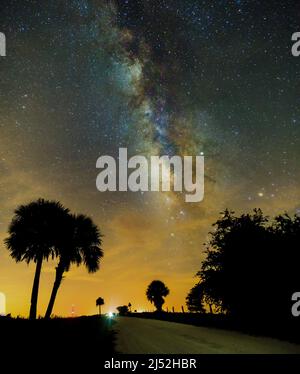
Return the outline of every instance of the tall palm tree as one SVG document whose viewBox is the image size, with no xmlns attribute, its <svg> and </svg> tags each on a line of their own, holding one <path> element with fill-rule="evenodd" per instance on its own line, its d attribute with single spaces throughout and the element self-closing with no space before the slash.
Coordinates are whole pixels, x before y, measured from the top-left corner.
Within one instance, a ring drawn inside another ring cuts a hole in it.
<svg viewBox="0 0 300 374">
<path fill-rule="evenodd" d="M 170 291 L 169 290 L 163 282 L 159 280 L 155 280 L 150 283 L 150 284 L 147 289 L 146 294 L 147 298 L 150 302 L 154 304 L 158 312 L 162 312 L 162 306 L 165 302 L 164 298 L 168 295 Z"/>
<path fill-rule="evenodd" d="M 104 305 L 104 299 L 100 297 L 96 299 L 96 306 L 100 307 L 99 308 L 99 315 L 101 315 L 101 306 Z"/>
<path fill-rule="evenodd" d="M 81 265 L 83 263 L 86 267 L 89 273 L 94 273 L 100 268 L 100 260 L 103 256 L 103 251 L 101 247 L 102 241 L 102 236 L 98 228 L 89 217 L 82 215 L 69 215 L 68 224 L 65 225 L 65 233 L 59 244 L 59 250 L 58 254 L 59 260 L 56 270 L 56 274 L 51 295 L 45 316 L 45 318 L 50 318 L 53 308 L 58 290 L 62 281 L 64 272 L 69 271 L 71 264 Z"/>
<path fill-rule="evenodd" d="M 31 297 L 31 303 L 29 317 L 31 319 L 36 319 L 39 284 L 43 260 L 48 260 L 49 256 L 53 258 L 57 255 L 57 239 L 60 235 L 64 222 L 69 213 L 68 209 L 64 208 L 59 202 L 45 200 L 41 198 L 26 205 L 21 205 L 15 210 L 13 218 L 8 229 L 9 237 L 5 239 L 5 243 L 11 255 L 17 262 L 24 261 L 29 264 L 32 260 L 36 265 Z"/>
</svg>

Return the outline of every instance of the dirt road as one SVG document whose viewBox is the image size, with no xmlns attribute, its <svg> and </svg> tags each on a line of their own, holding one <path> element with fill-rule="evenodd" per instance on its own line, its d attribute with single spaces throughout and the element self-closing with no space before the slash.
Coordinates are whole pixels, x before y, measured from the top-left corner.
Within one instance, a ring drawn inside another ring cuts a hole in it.
<svg viewBox="0 0 300 374">
<path fill-rule="evenodd" d="M 180 353 L 185 354 L 218 353 L 262 353 L 266 354 L 271 353 L 300 353 L 300 345 L 296 345 L 286 342 L 269 338 L 251 336 L 237 332 L 195 326 L 163 321 L 139 318 L 121 317 L 117 317 L 114 329 L 118 332 L 117 339 L 117 352 L 133 354 L 138 353 L 161 354 L 165 353 L 172 354 Z"/>
</svg>

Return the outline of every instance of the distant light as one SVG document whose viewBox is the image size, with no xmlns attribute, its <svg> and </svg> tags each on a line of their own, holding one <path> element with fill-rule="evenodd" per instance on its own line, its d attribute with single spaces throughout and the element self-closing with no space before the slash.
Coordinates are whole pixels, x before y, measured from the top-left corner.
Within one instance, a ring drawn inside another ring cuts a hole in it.
<svg viewBox="0 0 300 374">
<path fill-rule="evenodd" d="M 258 195 L 259 197 L 263 197 L 264 195 L 264 193 L 263 192 L 259 192 Z"/>
<path fill-rule="evenodd" d="M 109 312 L 108 315 L 109 318 L 111 318 L 115 315 L 111 312 Z"/>
<path fill-rule="evenodd" d="M 6 301 L 5 294 L 1 292 L 0 293 L 0 315 L 3 315 L 3 317 L 6 313 Z"/>
</svg>

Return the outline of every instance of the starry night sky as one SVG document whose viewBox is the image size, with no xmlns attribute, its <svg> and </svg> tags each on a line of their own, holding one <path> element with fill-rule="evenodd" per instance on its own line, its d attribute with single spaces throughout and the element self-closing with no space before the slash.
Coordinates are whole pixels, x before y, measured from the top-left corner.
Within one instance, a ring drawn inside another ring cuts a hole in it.
<svg viewBox="0 0 300 374">
<path fill-rule="evenodd" d="M 105 298 L 107 311 L 130 301 L 135 309 L 151 309 L 145 298 L 145 288 L 152 279 L 162 279 L 172 291 L 165 305 L 179 309 L 188 291 L 195 282 L 194 276 L 204 256 L 204 243 L 213 223 L 225 207 L 242 212 L 258 207 L 271 216 L 286 211 L 300 213 L 300 86 L 300 59 L 291 55 L 291 34 L 299 30 L 300 3 L 296 1 L 154 0 L 92 1 L 78 0 L 45 2 L 4 0 L 0 5 L 0 31 L 7 35 L 7 57 L 0 59 L 0 238 L 4 238 L 15 206 L 39 197 L 59 200 L 73 211 L 85 213 L 92 217 L 104 233 L 104 258 L 101 271 L 89 276 L 83 268 L 73 269 L 67 276 L 58 295 L 55 314 L 69 315 L 73 303 L 77 314 L 95 313 L 94 302 L 99 295 Z M 99 193 L 96 188 L 96 159 L 103 154 L 117 156 L 119 147 L 128 147 L 129 154 L 158 155 L 194 155 L 205 152 L 205 196 L 203 202 L 194 204 L 184 202 L 183 196 L 172 193 Z M 13 263 L 2 243 L 0 247 L 0 289 L 7 294 L 8 310 L 14 314 L 27 314 L 34 267 Z M 39 303 L 41 314 L 45 309 L 54 275 L 54 263 L 44 265 Z"/>
</svg>

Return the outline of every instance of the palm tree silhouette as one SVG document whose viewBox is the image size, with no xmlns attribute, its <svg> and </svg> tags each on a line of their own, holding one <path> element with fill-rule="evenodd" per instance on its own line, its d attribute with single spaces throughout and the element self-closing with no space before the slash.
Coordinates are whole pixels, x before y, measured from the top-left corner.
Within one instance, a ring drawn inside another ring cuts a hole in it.
<svg viewBox="0 0 300 374">
<path fill-rule="evenodd" d="M 9 237 L 5 239 L 5 243 L 11 255 L 17 262 L 24 261 L 29 264 L 32 260 L 36 265 L 31 297 L 31 303 L 29 317 L 31 319 L 36 319 L 39 284 L 43 260 L 47 260 L 51 256 L 53 259 L 57 254 L 58 244 L 64 222 L 70 211 L 64 207 L 58 202 L 39 199 L 26 205 L 21 205 L 15 210 L 13 218 L 8 231 Z"/>
<path fill-rule="evenodd" d="M 162 306 L 165 302 L 164 297 L 165 297 L 169 294 L 169 290 L 163 282 L 159 280 L 155 280 L 150 283 L 150 284 L 147 289 L 146 294 L 147 298 L 150 302 L 154 304 L 158 312 L 162 312 Z"/>
<path fill-rule="evenodd" d="M 50 318 L 53 308 L 58 290 L 62 281 L 64 272 L 69 271 L 71 264 L 81 265 L 83 263 L 86 267 L 89 273 L 94 273 L 100 268 L 100 260 L 103 256 L 103 251 L 101 247 L 102 241 L 102 236 L 98 228 L 89 217 L 81 214 L 79 215 L 69 215 L 68 222 L 65 223 L 65 234 L 60 242 L 58 254 L 59 262 L 56 268 L 56 275 L 46 313 L 44 318 Z"/>
<path fill-rule="evenodd" d="M 104 305 L 104 299 L 100 297 L 96 299 L 96 306 L 100 307 L 99 308 L 99 315 L 101 315 L 101 306 Z"/>
</svg>

